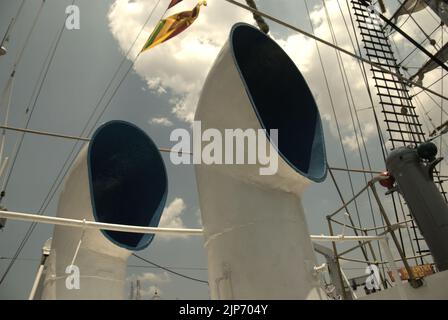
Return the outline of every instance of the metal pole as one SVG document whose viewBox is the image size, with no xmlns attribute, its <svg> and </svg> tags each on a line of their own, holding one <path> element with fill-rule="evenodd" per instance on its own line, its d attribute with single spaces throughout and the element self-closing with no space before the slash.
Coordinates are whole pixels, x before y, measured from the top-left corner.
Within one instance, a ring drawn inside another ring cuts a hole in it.
<svg viewBox="0 0 448 320">
<path fill-rule="evenodd" d="M 310 235 L 311 240 L 313 241 L 340 242 L 351 241 L 364 242 L 368 243 L 375 240 L 379 240 L 384 238 L 384 236 L 356 236 L 334 235 L 328 236 L 322 235 Z"/>
<path fill-rule="evenodd" d="M 336 244 L 333 240 L 332 244 L 333 250 L 335 257 L 335 261 L 337 268 L 338 275 L 338 279 L 340 279 L 340 284 L 342 288 L 342 299 L 345 300 L 348 298 L 345 290 L 345 286 L 343 280 L 342 281 L 343 277 L 341 267 L 339 262 L 339 258 Z M 327 216 L 327 220 L 329 228 L 330 235 L 333 236 L 334 236 L 333 228 L 331 222 L 331 218 Z"/>
<path fill-rule="evenodd" d="M 45 259 L 43 259 L 43 261 L 40 265 L 34 282 L 28 300 L 34 300 L 35 294 L 37 290 L 44 268 Z"/>
<path fill-rule="evenodd" d="M 394 278 L 395 276 L 397 289 L 401 300 L 407 300 L 407 297 L 402 285 L 401 280 L 398 269 L 389 246 L 387 237 L 385 237 L 380 240 L 381 244 L 388 260 L 390 266 L 392 270 L 392 271 Z"/>
<path fill-rule="evenodd" d="M 341 269 L 341 271 L 343 278 L 347 284 L 348 287 L 352 295 L 355 299 L 359 299 L 358 298 L 353 289 L 351 286 L 351 285 L 347 277 L 343 271 Z"/>
<path fill-rule="evenodd" d="M 51 217 L 39 215 L 0 210 L 0 216 L 9 219 L 13 219 L 23 221 L 28 221 L 72 227 L 77 227 L 89 229 L 99 229 L 113 231 L 137 233 L 158 234 L 177 234 L 200 235 L 204 234 L 202 229 L 188 229 L 166 228 L 142 227 L 116 224 L 104 223 L 82 220 L 71 219 L 56 217 Z"/>
<path fill-rule="evenodd" d="M 0 171 L 0 180 L 1 178 L 9 160 L 9 157 L 5 157 L 3 161 L 1 162 Z"/>
<path fill-rule="evenodd" d="M 377 203 L 380 211 L 386 223 L 389 232 L 396 246 L 398 252 L 408 273 L 410 278 L 409 281 L 413 287 L 418 287 L 422 285 L 421 280 L 416 279 L 411 268 L 410 267 L 405 256 L 398 240 L 395 234 L 389 219 L 380 199 L 375 187 L 374 184 L 370 184 L 370 187 L 373 193 Z"/>
</svg>

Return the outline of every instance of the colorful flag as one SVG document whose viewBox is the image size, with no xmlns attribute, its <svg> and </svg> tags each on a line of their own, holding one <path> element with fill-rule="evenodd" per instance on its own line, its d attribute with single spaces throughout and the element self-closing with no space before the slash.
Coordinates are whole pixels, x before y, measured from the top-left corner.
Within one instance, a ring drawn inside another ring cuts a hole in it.
<svg viewBox="0 0 448 320">
<path fill-rule="evenodd" d="M 146 51 L 170 39 L 179 34 L 185 30 L 195 21 L 199 14 L 201 4 L 202 5 L 206 5 L 206 1 L 200 1 L 194 8 L 193 10 L 181 12 L 159 21 L 156 27 L 148 39 L 141 51 L 142 52 Z M 172 3 L 177 0 L 173 0 Z"/>
</svg>

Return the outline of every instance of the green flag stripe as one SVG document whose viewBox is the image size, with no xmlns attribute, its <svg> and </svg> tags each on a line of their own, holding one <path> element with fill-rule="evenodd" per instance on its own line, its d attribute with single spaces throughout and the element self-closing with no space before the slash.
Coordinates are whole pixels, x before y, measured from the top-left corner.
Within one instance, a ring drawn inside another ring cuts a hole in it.
<svg viewBox="0 0 448 320">
<path fill-rule="evenodd" d="M 165 25 L 166 21 L 167 20 L 160 20 L 158 24 L 152 35 L 147 41 L 142 51 L 147 49 L 155 40 L 163 27 Z"/>
</svg>

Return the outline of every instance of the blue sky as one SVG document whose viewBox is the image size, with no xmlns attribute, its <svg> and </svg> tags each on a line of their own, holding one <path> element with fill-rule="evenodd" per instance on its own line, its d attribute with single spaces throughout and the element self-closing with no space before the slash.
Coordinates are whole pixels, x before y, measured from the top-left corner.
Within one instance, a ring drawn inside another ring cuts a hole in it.
<svg viewBox="0 0 448 320">
<path fill-rule="evenodd" d="M 117 92 L 107 110 L 96 126 L 113 119 L 128 120 L 145 130 L 160 147 L 170 147 L 169 134 L 175 128 L 190 128 L 190 123 L 203 81 L 232 24 L 241 21 L 252 22 L 251 15 L 220 0 L 211 0 L 193 26 L 180 36 L 142 55 Z M 152 0 L 77 0 L 81 12 L 81 29 L 64 32 L 29 125 L 33 129 L 75 135 L 79 135 L 88 118 L 156 1 Z M 14 211 L 37 212 L 71 149 L 74 143 L 66 140 L 27 134 L 14 168 L 3 205 Z M 11 106 L 10 125 L 23 127 L 24 111 L 31 97 L 41 69 L 52 42 L 65 19 L 65 9 L 72 1 L 47 0 L 28 47 L 18 68 Z M 305 76 L 316 99 L 323 119 L 329 164 L 336 167 L 343 167 L 344 163 L 335 123 L 314 42 L 270 22 L 272 36 L 291 56 Z M 164 154 L 169 180 L 169 192 L 166 210 L 163 217 L 165 225 L 183 227 L 200 227 L 199 213 L 193 165 L 174 166 Z M 207 279 L 206 258 L 201 238 L 157 238 L 141 255 L 159 264 L 171 267 L 199 268 L 196 270 L 176 270 L 200 279 Z M 52 227 L 38 225 L 5 282 L 0 287 L 0 299 L 23 299 L 27 297 L 35 276 L 42 245 L 52 235 Z M 133 266 L 146 266 L 131 257 L 128 272 L 129 278 L 142 280 L 145 298 L 151 297 L 153 289 L 158 287 L 164 299 L 208 299 L 208 289 L 205 285 L 164 273 L 160 270 Z M 336 66 L 334 50 L 320 46 L 330 83 L 350 167 L 361 168 L 353 126 L 349 118 L 346 97 L 338 93 L 342 90 L 340 73 Z M 325 216 L 339 206 L 340 202 L 330 179 L 323 183 L 311 185 L 304 194 L 304 204 L 310 230 L 314 234 L 328 234 Z M 12 34 L 7 55 L 0 58 L 0 88 L 5 87 L 16 54 L 20 50 L 41 1 L 28 0 Z M 277 0 L 273 2 L 258 1 L 260 8 L 301 28 L 311 31 L 303 2 Z M 0 274 L 4 271 L 30 224 L 20 222 L 8 221 L 7 227 L 0 234 Z M 360 111 L 360 128 L 367 139 L 366 143 L 374 171 L 384 169 L 370 111 Z M 356 61 L 344 58 L 358 110 L 370 106 Z M 120 72 L 124 73 L 167 5 L 168 0 L 162 0 Z M 320 1 L 309 1 L 312 20 L 318 34 L 328 40 L 330 36 Z M 351 48 L 336 1 L 332 0 L 328 4 L 340 45 Z M 0 35 L 5 31 L 10 20 L 17 10 L 20 1 L 6 0 L 0 2 Z M 346 174 L 335 173 L 346 199 L 351 195 Z M 359 203 L 364 222 L 371 223 L 367 200 L 364 196 Z M 5 155 L 11 154 L 17 134 L 8 132 Z M 55 216 L 59 190 L 44 213 Z M 355 191 L 364 185 L 363 176 L 354 174 Z M 186 1 L 178 9 L 193 7 L 195 1 Z M 405 48 L 406 44 L 397 39 L 397 43 Z M 426 81 L 438 78 L 431 75 Z"/>
</svg>

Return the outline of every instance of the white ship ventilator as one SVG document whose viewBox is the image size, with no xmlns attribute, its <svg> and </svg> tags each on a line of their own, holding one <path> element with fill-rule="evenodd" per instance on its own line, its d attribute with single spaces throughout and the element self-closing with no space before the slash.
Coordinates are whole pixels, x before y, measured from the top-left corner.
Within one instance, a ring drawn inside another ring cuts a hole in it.
<svg viewBox="0 0 448 320">
<path fill-rule="evenodd" d="M 310 180 L 320 182 L 326 177 L 326 159 L 321 119 L 313 97 L 302 75 L 286 53 L 270 38 L 250 25 L 238 24 L 233 27 L 227 42 L 221 51 L 205 82 L 194 120 L 201 121 L 203 130 L 216 129 L 224 136 L 226 129 L 265 129 L 269 135 L 269 129 L 278 129 L 278 143 L 273 143 L 278 156 L 278 172 L 273 175 L 260 175 L 260 169 L 266 166 L 258 161 L 254 164 L 196 165 L 196 173 L 206 248 L 208 255 L 209 281 L 211 297 L 215 299 L 319 299 L 321 295 L 318 282 L 313 273 L 316 262 L 301 202 L 301 194 Z M 270 137 L 266 134 L 261 137 L 268 145 Z"/>
<path fill-rule="evenodd" d="M 105 124 L 96 131 L 91 140 L 81 151 L 74 163 L 68 176 L 58 204 L 58 217 L 128 225 L 157 227 L 165 204 L 167 192 L 167 176 L 162 158 L 156 146 L 144 132 L 133 125 L 122 121 L 113 121 Z M 44 299 L 123 299 L 127 260 L 132 251 L 146 248 L 150 243 L 154 235 L 147 234 L 75 228 L 64 226 L 55 226 L 42 297 Z M 66 284 L 67 276 L 66 269 L 72 264 L 79 268 L 80 276 L 79 289 L 67 288 Z"/>
</svg>

